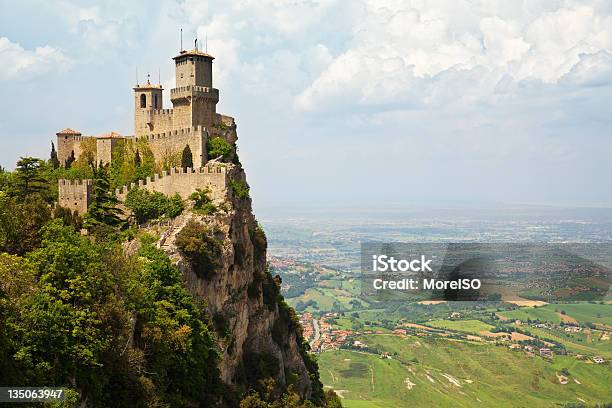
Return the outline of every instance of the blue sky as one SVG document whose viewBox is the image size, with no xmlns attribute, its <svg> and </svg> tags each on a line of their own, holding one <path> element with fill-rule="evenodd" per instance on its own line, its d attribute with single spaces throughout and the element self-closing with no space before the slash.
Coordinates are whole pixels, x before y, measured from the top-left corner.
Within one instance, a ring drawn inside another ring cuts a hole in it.
<svg viewBox="0 0 612 408">
<path fill-rule="evenodd" d="M 142 82 L 149 71 L 155 80 L 159 69 L 165 89 L 173 87 L 173 65 L 171 59 L 179 49 L 179 28 L 183 28 L 185 46 L 208 37 L 208 51 L 215 56 L 215 86 L 221 90 L 218 111 L 237 118 L 240 154 L 247 171 L 255 202 L 259 207 L 324 205 L 379 206 L 432 201 L 484 201 L 568 205 L 612 205 L 612 109 L 612 1 L 520 1 L 434 0 L 408 1 L 371 0 L 356 1 L 314 0 L 204 1 L 0 1 L 0 164 L 11 169 L 20 155 L 48 156 L 49 144 L 57 131 L 68 126 L 90 135 L 113 131 L 132 134 L 132 92 L 137 68 Z"/>
</svg>

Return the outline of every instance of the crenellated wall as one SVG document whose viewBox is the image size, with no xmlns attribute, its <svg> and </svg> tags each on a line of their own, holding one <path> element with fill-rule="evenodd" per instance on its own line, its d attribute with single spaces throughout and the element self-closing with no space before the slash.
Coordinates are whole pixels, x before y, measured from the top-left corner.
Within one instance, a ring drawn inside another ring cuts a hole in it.
<svg viewBox="0 0 612 408">
<path fill-rule="evenodd" d="M 218 163 L 212 163 L 197 169 L 191 169 L 173 168 L 169 173 L 163 170 L 162 174 L 155 174 L 153 178 L 149 177 L 145 180 L 139 180 L 138 183 L 133 183 L 129 186 L 124 186 L 120 189 L 116 189 L 115 194 L 119 201 L 125 201 L 128 192 L 134 188 L 138 188 L 147 190 L 160 192 L 168 196 L 171 196 L 177 193 L 184 199 L 188 199 L 190 195 L 198 189 L 210 188 L 210 197 L 216 205 L 222 202 L 226 199 L 228 184 L 228 169 L 226 165 Z"/>
<path fill-rule="evenodd" d="M 120 202 L 124 202 L 129 191 L 136 188 L 159 192 L 171 196 L 178 193 L 185 201 L 197 189 L 209 188 L 210 192 L 210 197 L 216 205 L 226 200 L 229 180 L 228 166 L 222 163 L 210 163 L 205 166 L 197 169 L 172 168 L 170 172 L 163 171 L 161 175 L 156 173 L 153 178 L 149 177 L 145 180 L 140 180 L 136 183 L 115 190 L 115 195 Z M 58 181 L 59 193 L 58 204 L 82 215 L 86 213 L 92 199 L 93 184 L 92 180 L 71 180 L 61 179 Z"/>
<path fill-rule="evenodd" d="M 85 214 L 91 202 L 92 195 L 93 183 L 91 179 L 83 180 L 72 180 L 58 179 L 59 195 L 58 205 L 68 208 L 73 212 L 76 210 L 81 215 Z"/>
<path fill-rule="evenodd" d="M 137 109 L 135 116 L 135 132 L 136 136 L 153 133 L 161 133 L 168 132 L 174 129 L 186 128 L 192 126 L 188 119 L 181 120 L 181 118 L 176 116 L 173 109 L 155 109 L 149 108 L 147 109 Z"/>
<path fill-rule="evenodd" d="M 174 156 L 180 157 L 185 146 L 189 145 L 193 158 L 194 167 L 201 167 L 207 162 L 207 156 L 206 145 L 208 138 L 208 133 L 205 127 L 201 126 L 193 126 L 195 127 L 186 128 L 165 132 L 150 134 L 139 136 L 146 139 L 157 163 L 164 163 L 168 159 Z"/>
</svg>

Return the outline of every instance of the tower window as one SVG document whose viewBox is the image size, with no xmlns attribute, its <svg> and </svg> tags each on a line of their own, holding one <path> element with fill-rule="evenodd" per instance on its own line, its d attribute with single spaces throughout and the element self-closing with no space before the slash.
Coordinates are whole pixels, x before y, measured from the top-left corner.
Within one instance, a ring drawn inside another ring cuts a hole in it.
<svg viewBox="0 0 612 408">
<path fill-rule="evenodd" d="M 140 97 L 140 108 L 146 108 L 146 96 L 145 94 L 141 94 Z"/>
<path fill-rule="evenodd" d="M 158 103 L 158 95 L 154 95 L 154 108 L 159 108 Z"/>
</svg>

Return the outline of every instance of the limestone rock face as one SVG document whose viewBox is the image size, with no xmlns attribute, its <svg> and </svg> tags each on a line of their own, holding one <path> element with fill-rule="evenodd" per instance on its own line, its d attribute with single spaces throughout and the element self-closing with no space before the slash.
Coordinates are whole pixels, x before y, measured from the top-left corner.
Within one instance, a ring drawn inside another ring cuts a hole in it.
<svg viewBox="0 0 612 408">
<path fill-rule="evenodd" d="M 227 330 L 225 334 L 217 333 L 218 341 L 222 356 L 219 367 L 221 378 L 224 382 L 244 390 L 248 390 L 247 374 L 249 357 L 264 354 L 274 356 L 278 364 L 277 384 L 286 385 L 291 375 L 291 382 L 302 397 L 310 398 L 314 386 L 300 345 L 301 337 L 300 328 L 289 322 L 275 294 L 270 301 L 270 287 L 274 282 L 266 270 L 266 240 L 253 215 L 250 197 L 239 197 L 229 187 L 225 203 L 218 206 L 218 211 L 211 215 L 201 215 L 189 211 L 177 218 L 158 244 L 170 257 L 183 273 L 186 286 L 191 293 L 206 302 L 207 308 L 214 321 L 223 321 Z M 210 229 L 222 244 L 220 264 L 213 274 L 202 277 L 176 245 L 176 239 L 186 225 L 191 222 L 199 223 Z M 245 174 L 239 166 L 228 163 L 228 172 L 233 180 L 246 182 Z"/>
</svg>

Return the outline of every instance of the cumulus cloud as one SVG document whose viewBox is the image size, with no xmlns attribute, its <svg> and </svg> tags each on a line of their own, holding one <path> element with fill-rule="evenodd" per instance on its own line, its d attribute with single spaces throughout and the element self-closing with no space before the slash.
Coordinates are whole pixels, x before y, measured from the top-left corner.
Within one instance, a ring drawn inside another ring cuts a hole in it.
<svg viewBox="0 0 612 408">
<path fill-rule="evenodd" d="M 70 67 L 71 61 L 62 51 L 48 45 L 37 47 L 33 50 L 26 50 L 19 44 L 11 41 L 5 37 L 0 37 L 0 80 L 31 80 L 36 77 L 53 72 L 62 72 Z"/>
<path fill-rule="evenodd" d="M 473 7 L 473 2 L 388 2 L 383 6 L 377 1 L 365 1 L 367 18 L 355 22 L 352 44 L 334 57 L 327 68 L 295 98 L 295 107 L 304 111 L 333 108 L 339 103 L 357 106 L 378 106 L 388 104 L 395 107 L 405 101 L 422 104 L 451 102 L 456 99 L 431 98 L 442 81 L 447 93 L 453 95 L 480 94 L 473 101 L 481 102 L 495 99 L 496 83 L 512 81 L 533 81 L 554 85 L 569 74 L 576 84 L 586 84 L 608 76 L 611 70 L 606 60 L 612 46 L 612 15 L 597 15 L 593 7 L 560 2 L 556 9 L 534 14 L 517 2 L 515 8 L 500 16 L 497 7 Z M 442 4 L 446 4 L 445 10 L 440 10 Z M 450 76 L 454 81 L 445 81 Z"/>
</svg>

